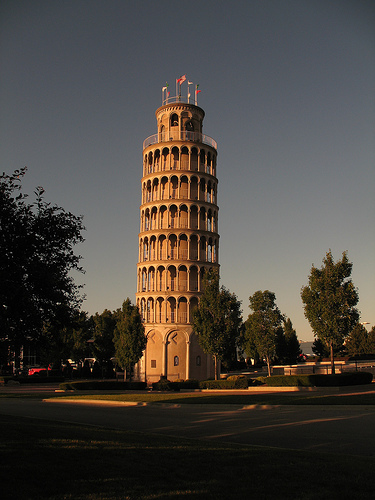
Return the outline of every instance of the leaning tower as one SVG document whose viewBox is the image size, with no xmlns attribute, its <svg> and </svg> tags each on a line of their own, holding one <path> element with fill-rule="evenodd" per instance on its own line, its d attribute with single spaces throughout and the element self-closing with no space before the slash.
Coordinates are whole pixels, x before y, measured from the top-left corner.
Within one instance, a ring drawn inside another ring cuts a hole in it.
<svg viewBox="0 0 375 500">
<path fill-rule="evenodd" d="M 139 253 L 137 268 L 137 287 L 136 300 L 143 319 L 147 338 L 147 346 L 143 357 L 136 367 L 136 378 L 154 383 L 163 375 L 170 380 L 183 379 L 205 379 L 214 375 L 212 358 L 203 353 L 191 326 L 192 311 L 197 306 L 202 290 L 203 273 L 211 267 L 218 268 L 219 245 L 217 191 L 218 181 L 216 175 L 217 143 L 201 131 L 205 112 L 197 105 L 196 98 L 192 104 L 189 93 L 185 100 L 181 95 L 171 98 L 166 96 L 162 106 L 156 110 L 157 133 L 147 138 L 143 144 L 143 172 L 141 186 Z"/>
</svg>

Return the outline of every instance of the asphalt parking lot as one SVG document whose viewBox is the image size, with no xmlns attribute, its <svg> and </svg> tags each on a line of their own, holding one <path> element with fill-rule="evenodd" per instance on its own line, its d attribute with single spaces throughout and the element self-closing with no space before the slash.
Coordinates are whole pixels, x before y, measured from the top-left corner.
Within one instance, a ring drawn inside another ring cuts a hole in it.
<svg viewBox="0 0 375 500">
<path fill-rule="evenodd" d="M 0 393 L 6 394 L 8 390 L 19 394 L 37 392 L 41 394 L 41 398 L 0 398 L 0 413 L 3 414 L 100 426 L 109 428 L 219 441 L 258 446 L 270 446 L 279 448 L 311 450 L 367 456 L 375 456 L 375 406 L 340 405 L 336 406 L 265 406 L 257 405 L 253 406 L 196 404 L 192 405 L 176 404 L 135 404 L 112 402 L 78 401 L 43 398 L 43 394 L 51 395 L 56 387 L 42 386 L 27 387 L 26 393 L 23 387 L 0 388 Z M 375 392 L 375 384 L 347 389 L 345 393 Z"/>
</svg>

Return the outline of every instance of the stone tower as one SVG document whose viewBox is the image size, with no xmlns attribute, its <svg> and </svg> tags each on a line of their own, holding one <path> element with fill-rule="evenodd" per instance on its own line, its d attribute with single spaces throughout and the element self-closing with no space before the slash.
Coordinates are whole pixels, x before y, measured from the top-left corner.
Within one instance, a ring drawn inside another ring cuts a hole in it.
<svg viewBox="0 0 375 500">
<path fill-rule="evenodd" d="M 148 342 L 144 356 L 136 367 L 136 378 L 150 382 L 158 381 L 162 375 L 172 381 L 178 379 L 205 379 L 214 375 L 212 358 L 203 353 L 190 324 L 192 311 L 197 306 L 202 290 L 202 278 L 205 271 L 212 267 L 218 268 L 219 245 L 217 191 L 218 181 L 216 177 L 217 145 L 213 139 L 203 134 L 202 127 L 205 112 L 199 107 L 191 102 L 189 93 L 186 99 L 180 96 L 165 99 L 162 106 L 156 110 L 157 133 L 147 138 L 143 144 L 143 172 L 141 186 L 139 253 L 137 268 L 137 287 L 136 300 L 143 319 Z"/>
</svg>

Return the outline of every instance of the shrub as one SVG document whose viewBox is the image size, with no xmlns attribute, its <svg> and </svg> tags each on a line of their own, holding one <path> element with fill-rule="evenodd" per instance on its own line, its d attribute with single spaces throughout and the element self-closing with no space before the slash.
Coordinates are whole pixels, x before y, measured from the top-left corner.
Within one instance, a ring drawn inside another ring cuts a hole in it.
<svg viewBox="0 0 375 500">
<path fill-rule="evenodd" d="M 283 387 L 302 386 L 309 387 L 313 386 L 318 387 L 333 387 L 368 384 L 372 382 L 373 377 L 371 373 L 363 372 L 348 372 L 344 373 L 323 375 L 323 374 L 293 375 L 286 375 L 274 376 L 263 378 L 267 386 L 272 387 Z"/>
<path fill-rule="evenodd" d="M 256 378 L 252 378 L 248 379 L 248 385 L 251 386 L 260 386 L 265 384 L 265 381 L 266 377 L 258 377 Z"/>
<path fill-rule="evenodd" d="M 194 379 L 190 379 L 186 380 L 179 379 L 174 382 L 175 385 L 176 383 L 181 391 L 181 389 L 190 390 L 199 389 L 199 381 Z"/>
<path fill-rule="evenodd" d="M 215 380 L 208 380 L 199 382 L 199 387 L 202 389 L 248 389 L 248 379 L 244 376 L 231 376 L 227 379 Z"/>
<path fill-rule="evenodd" d="M 172 382 L 165 378 L 161 378 L 158 382 L 153 383 L 152 386 L 153 390 L 158 391 L 176 391 L 176 392 L 180 390 L 179 386 L 180 382 Z"/>
<path fill-rule="evenodd" d="M 265 384 L 270 387 L 283 387 L 288 386 L 292 387 L 297 386 L 310 386 L 314 385 L 310 380 L 310 375 L 275 375 L 277 376 L 264 377 Z"/>
<path fill-rule="evenodd" d="M 373 376 L 371 373 L 365 372 L 346 372 L 338 374 L 318 375 L 310 375 L 311 380 L 313 385 L 320 387 L 335 387 L 339 386 L 362 385 L 369 384 L 372 382 Z"/>
<path fill-rule="evenodd" d="M 145 382 L 129 382 L 107 381 L 75 381 L 73 382 L 65 382 L 59 385 L 61 390 L 83 390 L 81 391 L 90 390 L 142 390 L 146 389 L 147 385 Z"/>
<path fill-rule="evenodd" d="M 232 375 L 228 377 L 227 380 L 234 382 L 234 388 L 239 389 L 247 389 L 249 384 L 247 377 L 244 375 Z"/>
</svg>

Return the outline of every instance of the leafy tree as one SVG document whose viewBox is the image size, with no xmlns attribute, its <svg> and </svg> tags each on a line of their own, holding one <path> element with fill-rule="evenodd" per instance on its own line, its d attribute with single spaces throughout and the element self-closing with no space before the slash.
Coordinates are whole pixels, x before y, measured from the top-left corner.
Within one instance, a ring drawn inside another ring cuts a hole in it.
<svg viewBox="0 0 375 500">
<path fill-rule="evenodd" d="M 100 314 L 96 313 L 92 318 L 94 327 L 93 330 L 93 344 L 92 346 L 94 355 L 102 364 L 108 362 L 114 355 L 115 348 L 114 347 L 114 334 L 116 326 L 116 314 L 106 309 Z"/>
<path fill-rule="evenodd" d="M 42 334 L 37 343 L 38 351 L 40 355 L 42 365 L 60 365 L 62 360 L 71 359 L 77 362 L 83 362 L 85 357 L 91 355 L 88 343 L 92 336 L 92 329 L 90 320 L 85 311 L 76 311 L 69 324 L 65 323 L 63 324 L 53 323 L 55 324 L 45 323 L 43 326 Z"/>
<path fill-rule="evenodd" d="M 242 320 L 240 308 L 241 304 L 237 299 L 236 295 L 231 293 L 219 284 L 220 278 L 217 270 L 211 269 L 204 274 L 203 283 L 203 293 L 200 298 L 198 306 L 192 313 L 192 326 L 195 333 L 197 334 L 199 343 L 205 353 L 212 355 L 215 366 L 215 379 L 218 379 L 219 361 L 230 358 L 237 344 L 240 334 L 242 324 Z"/>
<path fill-rule="evenodd" d="M 367 348 L 368 354 L 375 354 L 375 327 L 374 325 L 368 334 Z"/>
<path fill-rule="evenodd" d="M 272 291 L 265 290 L 264 292 L 260 291 L 255 292 L 249 299 L 250 303 L 249 307 L 253 311 L 248 317 L 245 323 L 245 332 L 244 343 L 245 351 L 249 353 L 255 348 L 260 357 L 265 359 L 267 364 L 269 377 L 271 374 L 271 363 L 276 354 L 277 340 L 280 335 L 282 327 L 283 317 L 275 302 L 275 295 Z"/>
<path fill-rule="evenodd" d="M 118 363 L 121 368 L 128 371 L 130 380 L 132 366 L 140 360 L 146 347 L 147 341 L 141 316 L 138 307 L 132 304 L 128 297 L 123 303 L 122 308 L 117 310 L 116 315 L 116 326 L 114 332 L 115 355 Z"/>
<path fill-rule="evenodd" d="M 375 353 L 375 332 L 374 328 L 368 333 L 366 329 L 362 324 L 357 324 L 351 332 L 347 338 L 345 343 L 345 347 L 347 351 L 350 356 L 355 356 L 367 354 L 371 354 Z"/>
<path fill-rule="evenodd" d="M 300 346 L 297 335 L 290 318 L 284 319 L 283 320 L 283 328 L 278 330 L 277 334 L 276 349 L 276 357 L 280 363 L 285 364 L 293 364 L 297 363 L 298 359 L 302 352 Z"/>
<path fill-rule="evenodd" d="M 93 332 L 93 327 L 91 319 L 84 310 L 75 314 L 68 330 L 70 336 L 69 341 L 69 348 L 70 354 L 69 358 L 77 362 L 83 362 L 86 357 L 91 357 L 92 355 L 91 349 L 89 346 L 89 342 L 92 338 Z"/>
<path fill-rule="evenodd" d="M 83 241 L 82 232 L 84 228 L 82 224 L 82 216 L 76 216 L 60 207 L 46 202 L 43 197 L 44 189 L 37 186 L 35 193 L 35 202 L 27 203 L 27 195 L 21 192 L 21 182 L 26 172 L 26 167 L 9 175 L 3 173 L 0 178 L 0 331 L 5 339 L 17 349 L 26 339 L 33 341 L 42 335 L 44 324 L 62 324 L 69 321 L 82 302 L 79 289 L 71 276 L 71 271 L 84 272 L 79 264 L 81 257 L 73 252 L 73 246 Z"/>
<path fill-rule="evenodd" d="M 319 338 L 315 338 L 315 339 L 312 346 L 312 350 L 315 355 L 321 358 L 329 357 L 330 353 L 329 349 Z"/>
<path fill-rule="evenodd" d="M 245 352 L 246 356 L 253 359 L 255 365 L 261 364 L 263 361 L 257 349 L 255 329 L 251 328 L 249 324 L 252 320 L 248 318 L 244 324 L 243 333 L 241 339 L 241 347 Z"/>
<path fill-rule="evenodd" d="M 342 255 L 342 259 L 335 263 L 330 250 L 323 260 L 323 266 L 319 269 L 312 265 L 308 281 L 308 286 L 304 286 L 301 291 L 301 296 L 304 307 L 304 312 L 316 336 L 330 349 L 331 365 L 332 373 L 335 373 L 334 356 L 334 350 L 340 348 L 348 334 L 358 322 L 359 314 L 356 308 L 359 299 L 358 294 L 350 278 L 353 264 L 349 262 L 346 251 Z"/>
</svg>

